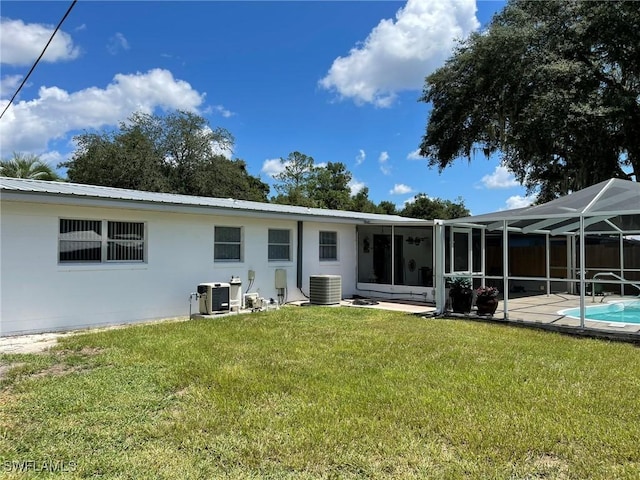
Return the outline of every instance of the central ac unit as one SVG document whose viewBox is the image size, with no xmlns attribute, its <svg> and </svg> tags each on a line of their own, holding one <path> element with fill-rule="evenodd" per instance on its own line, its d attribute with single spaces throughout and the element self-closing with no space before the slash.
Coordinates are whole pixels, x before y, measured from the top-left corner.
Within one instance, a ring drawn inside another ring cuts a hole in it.
<svg viewBox="0 0 640 480">
<path fill-rule="evenodd" d="M 230 292 L 230 283 L 203 283 L 198 285 L 197 290 L 199 297 L 199 310 L 200 314 L 210 315 L 214 313 L 223 312 L 229 312 L 230 308 L 229 298 Z"/>
<path fill-rule="evenodd" d="M 309 294 L 310 303 L 314 305 L 332 305 L 339 304 L 342 298 L 341 277 L 340 275 L 314 275 L 310 277 L 310 296 Z"/>
</svg>

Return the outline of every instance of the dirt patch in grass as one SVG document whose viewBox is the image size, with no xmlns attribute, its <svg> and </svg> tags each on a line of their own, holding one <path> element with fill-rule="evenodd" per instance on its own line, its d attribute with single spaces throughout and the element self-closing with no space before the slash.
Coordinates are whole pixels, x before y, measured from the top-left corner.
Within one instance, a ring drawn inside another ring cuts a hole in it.
<svg viewBox="0 0 640 480">
<path fill-rule="evenodd" d="M 83 359 L 101 354 L 104 349 L 86 346 L 79 350 L 70 350 L 68 349 L 55 352 L 56 359 L 58 359 L 60 363 L 56 363 L 44 369 L 29 375 L 30 378 L 39 378 L 49 376 L 60 376 L 91 370 L 90 366 L 82 364 L 78 365 L 70 365 L 65 361 L 71 357 L 79 357 Z"/>
<path fill-rule="evenodd" d="M 57 356 L 61 357 L 65 357 L 71 355 L 90 356 L 94 356 L 102 353 L 105 349 L 94 347 L 85 346 L 79 350 L 73 350 L 67 349 L 59 350 L 55 352 Z"/>
<path fill-rule="evenodd" d="M 552 454 L 544 454 L 533 459 L 533 465 L 536 471 L 537 478 L 551 478 L 559 480 L 563 480 L 568 478 L 569 467 L 566 461 L 563 460 Z"/>
<path fill-rule="evenodd" d="M 2 365 L 0 365 L 0 380 L 4 379 L 8 372 L 14 368 L 19 368 L 26 364 L 23 362 L 19 362 L 17 363 L 13 363 Z"/>
<path fill-rule="evenodd" d="M 90 366 L 86 365 L 86 359 L 98 355 L 103 352 L 103 349 L 86 346 L 79 350 L 65 350 L 42 352 L 34 353 L 32 357 L 25 356 L 26 361 L 16 361 L 10 360 L 6 363 L 0 365 L 0 381 L 8 379 L 13 376 L 17 378 L 40 378 L 48 376 L 61 376 L 74 373 L 91 370 Z M 43 359 L 46 366 L 36 359 Z"/>
<path fill-rule="evenodd" d="M 89 368 L 81 366 L 70 366 L 62 364 L 56 364 L 33 374 L 29 375 L 29 378 L 40 378 L 48 376 L 60 376 L 67 375 L 73 373 L 90 370 Z"/>
</svg>

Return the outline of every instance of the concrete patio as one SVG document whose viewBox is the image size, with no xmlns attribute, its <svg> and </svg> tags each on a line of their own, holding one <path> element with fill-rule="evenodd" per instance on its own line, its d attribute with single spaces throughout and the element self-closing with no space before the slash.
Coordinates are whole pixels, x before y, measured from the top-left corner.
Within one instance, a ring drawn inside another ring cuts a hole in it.
<svg viewBox="0 0 640 480">
<path fill-rule="evenodd" d="M 562 315 L 557 312 L 566 309 L 579 307 L 580 296 L 563 293 L 561 294 L 520 296 L 519 298 L 508 298 L 508 319 L 504 319 L 504 303 L 500 301 L 494 317 L 482 317 L 472 314 L 468 315 L 448 314 L 446 316 L 460 317 L 478 320 L 541 328 L 547 330 L 578 335 L 635 342 L 640 343 L 640 324 L 619 324 L 607 322 L 585 320 L 584 328 L 580 328 L 580 320 Z M 611 301 L 620 300 L 638 299 L 638 297 L 623 297 L 612 295 L 607 297 L 595 296 L 595 304 L 590 297 L 585 298 L 585 306 L 597 305 Z"/>
</svg>

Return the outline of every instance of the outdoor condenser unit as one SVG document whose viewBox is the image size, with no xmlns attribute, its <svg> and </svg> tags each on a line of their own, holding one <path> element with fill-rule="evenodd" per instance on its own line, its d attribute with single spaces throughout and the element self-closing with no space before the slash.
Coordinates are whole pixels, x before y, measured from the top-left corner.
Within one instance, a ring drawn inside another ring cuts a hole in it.
<svg viewBox="0 0 640 480">
<path fill-rule="evenodd" d="M 314 275 L 310 277 L 310 288 L 309 295 L 310 303 L 314 305 L 334 305 L 340 303 L 342 295 L 341 280 L 341 276 L 337 275 Z"/>
<path fill-rule="evenodd" d="M 199 297 L 199 313 L 208 315 L 220 312 L 228 312 L 230 308 L 229 298 L 230 294 L 230 283 L 203 283 L 198 285 L 197 290 Z"/>
</svg>

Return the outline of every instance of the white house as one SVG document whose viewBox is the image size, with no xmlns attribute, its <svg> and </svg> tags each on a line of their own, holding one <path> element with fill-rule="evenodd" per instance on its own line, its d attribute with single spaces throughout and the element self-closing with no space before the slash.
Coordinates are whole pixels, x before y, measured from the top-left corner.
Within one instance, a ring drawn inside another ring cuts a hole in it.
<svg viewBox="0 0 640 480">
<path fill-rule="evenodd" d="M 146 192 L 69 183 L 0 178 L 0 334 L 7 335 L 122 323 L 188 315 L 190 296 L 202 282 L 228 282 L 231 277 L 240 277 L 243 291 L 259 292 L 260 296 L 286 302 L 305 299 L 309 292 L 309 280 L 312 275 L 340 275 L 343 299 L 355 295 L 432 301 L 434 297 L 434 222 L 394 216 L 308 208 L 235 200 Z M 285 292 L 276 290 L 276 270 L 284 271 L 286 286 Z"/>
</svg>

